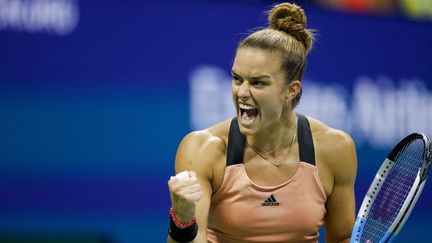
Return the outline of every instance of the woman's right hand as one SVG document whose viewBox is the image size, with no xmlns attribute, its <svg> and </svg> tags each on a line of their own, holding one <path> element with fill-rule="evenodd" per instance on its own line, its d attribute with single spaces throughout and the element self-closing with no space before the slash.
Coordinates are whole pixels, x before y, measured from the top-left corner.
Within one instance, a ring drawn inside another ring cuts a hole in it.
<svg viewBox="0 0 432 243">
<path fill-rule="evenodd" d="M 193 171 L 187 171 L 185 172 L 181 172 L 183 176 L 172 176 L 168 182 L 170 193 L 172 207 L 176 215 L 181 222 L 190 222 L 195 215 L 195 206 L 197 202 L 201 199 L 203 195 L 196 173 Z"/>
</svg>

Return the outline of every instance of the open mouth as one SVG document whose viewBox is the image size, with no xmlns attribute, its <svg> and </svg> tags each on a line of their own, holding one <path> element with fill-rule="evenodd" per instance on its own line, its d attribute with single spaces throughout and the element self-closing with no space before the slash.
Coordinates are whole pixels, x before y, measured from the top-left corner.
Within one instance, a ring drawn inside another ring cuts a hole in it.
<svg viewBox="0 0 432 243">
<path fill-rule="evenodd" d="M 240 112 L 240 116 L 243 123 L 246 124 L 251 124 L 255 121 L 258 114 L 258 110 L 255 106 L 239 103 Z"/>
</svg>

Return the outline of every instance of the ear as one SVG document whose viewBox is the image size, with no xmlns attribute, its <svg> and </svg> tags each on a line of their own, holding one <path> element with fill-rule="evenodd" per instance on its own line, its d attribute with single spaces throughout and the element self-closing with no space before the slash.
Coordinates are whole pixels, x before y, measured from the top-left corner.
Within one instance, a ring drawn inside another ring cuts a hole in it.
<svg viewBox="0 0 432 243">
<path fill-rule="evenodd" d="M 301 89 L 302 84 L 301 83 L 299 80 L 293 80 L 289 85 L 286 95 L 285 99 L 291 103 L 291 102 L 299 93 Z"/>
</svg>

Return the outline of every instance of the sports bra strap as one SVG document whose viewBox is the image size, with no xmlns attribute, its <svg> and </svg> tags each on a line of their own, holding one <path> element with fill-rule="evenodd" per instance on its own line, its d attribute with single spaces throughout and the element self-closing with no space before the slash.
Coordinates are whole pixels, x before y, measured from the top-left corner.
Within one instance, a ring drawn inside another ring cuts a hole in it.
<svg viewBox="0 0 432 243">
<path fill-rule="evenodd" d="M 227 150 L 227 166 L 236 164 L 240 164 L 243 163 L 244 145 L 245 140 L 245 136 L 241 133 L 238 124 L 237 118 L 235 117 L 234 117 L 231 122 L 229 133 L 228 143 Z"/>
<path fill-rule="evenodd" d="M 309 163 L 310 164 L 315 165 L 315 160 L 314 145 L 311 131 L 309 122 L 307 118 L 303 114 L 297 113 L 298 121 L 298 141 L 299 149 L 300 161 Z"/>
</svg>

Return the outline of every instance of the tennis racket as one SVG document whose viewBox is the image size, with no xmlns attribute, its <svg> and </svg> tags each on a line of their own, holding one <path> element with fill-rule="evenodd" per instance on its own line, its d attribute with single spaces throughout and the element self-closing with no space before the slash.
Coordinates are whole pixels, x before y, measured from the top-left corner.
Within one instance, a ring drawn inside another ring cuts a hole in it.
<svg viewBox="0 0 432 243">
<path fill-rule="evenodd" d="M 350 243 L 382 243 L 391 242 L 394 240 L 409 216 L 417 200 L 421 193 L 426 181 L 431 160 L 431 152 L 432 148 L 429 138 L 425 135 L 421 133 L 414 133 L 409 135 L 399 142 L 387 157 L 379 169 L 363 201 L 356 219 Z"/>
</svg>

